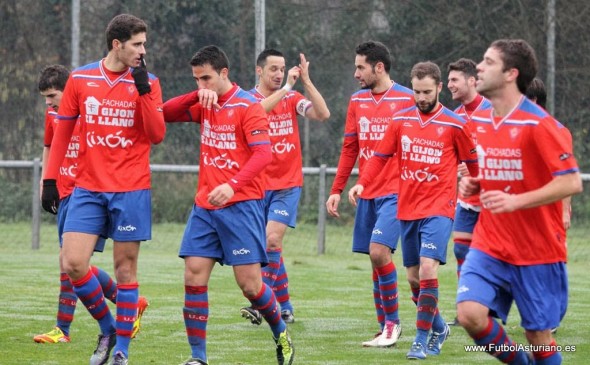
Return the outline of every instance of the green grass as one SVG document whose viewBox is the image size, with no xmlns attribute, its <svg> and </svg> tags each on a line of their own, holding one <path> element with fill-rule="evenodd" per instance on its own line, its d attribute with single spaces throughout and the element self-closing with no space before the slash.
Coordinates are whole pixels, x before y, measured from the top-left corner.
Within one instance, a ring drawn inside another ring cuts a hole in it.
<svg viewBox="0 0 590 365">
<path fill-rule="evenodd" d="M 296 349 L 296 364 L 377 364 L 406 362 L 405 355 L 415 334 L 415 307 L 411 300 L 399 253 L 394 255 L 399 274 L 400 312 L 404 333 L 396 348 L 384 349 L 361 348 L 361 342 L 369 339 L 377 330 L 372 300 L 370 266 L 368 257 L 350 252 L 351 231 L 349 227 L 328 227 L 326 255 L 317 256 L 315 226 L 302 225 L 288 233 L 284 254 L 290 279 L 290 291 L 295 308 L 296 322 L 289 327 Z M 43 226 L 40 250 L 31 251 L 30 224 L 0 224 L 3 239 L 0 245 L 0 364 L 85 364 L 94 349 L 98 327 L 80 303 L 71 329 L 72 343 L 57 345 L 37 344 L 32 341 L 33 335 L 50 330 L 54 326 L 59 282 L 58 255 L 55 228 L 51 225 Z M 140 291 L 152 302 L 144 317 L 142 330 L 131 346 L 131 364 L 178 364 L 189 356 L 182 315 L 183 295 L 183 261 L 176 256 L 184 226 L 179 223 L 154 226 L 153 240 L 142 245 L 139 269 Z M 240 317 L 239 308 L 247 303 L 236 285 L 230 268 L 216 266 L 210 282 L 210 319 L 208 327 L 208 356 L 211 365 L 242 364 L 261 365 L 276 364 L 274 345 L 267 325 L 252 326 Z M 589 249 L 586 230 L 573 230 L 569 239 L 570 307 L 556 338 L 560 345 L 576 345 L 576 352 L 563 354 L 565 364 L 587 364 L 589 357 L 590 289 L 587 284 Z M 462 328 L 453 328 L 452 334 L 439 357 L 426 359 L 429 363 L 450 364 L 498 363 L 485 353 L 466 353 L 463 346 L 473 344 Z M 455 269 L 451 246 L 448 256 L 450 264 L 440 268 L 440 309 L 447 320 L 454 318 Z M 520 343 L 524 341 L 517 311 L 513 309 L 507 327 L 508 334 Z M 94 256 L 93 263 L 112 273 L 112 246 L 108 244 L 105 253 Z"/>
</svg>

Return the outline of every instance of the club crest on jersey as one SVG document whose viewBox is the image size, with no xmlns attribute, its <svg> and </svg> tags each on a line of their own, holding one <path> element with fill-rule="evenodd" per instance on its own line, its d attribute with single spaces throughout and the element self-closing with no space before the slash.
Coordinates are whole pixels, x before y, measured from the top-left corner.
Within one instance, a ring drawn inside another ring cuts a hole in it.
<svg viewBox="0 0 590 365">
<path fill-rule="evenodd" d="M 136 92 L 136 87 L 134 85 L 130 85 L 129 87 L 128 85 L 128 93 L 130 94 L 134 94 L 132 93 Z"/>
<path fill-rule="evenodd" d="M 395 111 L 397 107 L 397 104 L 393 102 L 392 103 L 391 101 L 390 106 L 391 111 Z"/>
<path fill-rule="evenodd" d="M 228 117 L 232 117 L 234 113 L 234 110 L 232 109 L 228 111 Z"/>
<path fill-rule="evenodd" d="M 441 136 L 444 132 L 444 127 L 441 126 L 437 128 L 437 132 L 438 136 Z"/>
<path fill-rule="evenodd" d="M 519 132 L 519 129 L 515 127 L 510 130 L 510 136 L 513 140 L 514 139 L 518 136 Z"/>
</svg>

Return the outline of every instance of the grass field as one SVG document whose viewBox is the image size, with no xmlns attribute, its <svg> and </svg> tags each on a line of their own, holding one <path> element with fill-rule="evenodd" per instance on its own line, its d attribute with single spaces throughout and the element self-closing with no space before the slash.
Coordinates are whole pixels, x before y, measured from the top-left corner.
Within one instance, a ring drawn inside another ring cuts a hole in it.
<svg viewBox="0 0 590 365">
<path fill-rule="evenodd" d="M 386 349 L 361 348 L 361 342 L 370 339 L 377 329 L 372 301 L 370 265 L 367 256 L 350 253 L 350 229 L 345 227 L 328 227 L 326 255 L 317 256 L 315 226 L 301 226 L 288 233 L 284 254 L 290 279 L 290 291 L 297 321 L 289 327 L 296 350 L 295 364 L 390 364 L 407 362 L 405 355 L 415 334 L 415 307 L 411 300 L 399 253 L 393 256 L 399 272 L 400 292 L 400 315 L 404 331 L 397 347 Z M 43 226 L 41 249 L 31 250 L 30 224 L 0 224 L 3 239 L 0 244 L 0 364 L 86 364 L 95 346 L 98 327 L 80 303 L 71 330 L 72 343 L 52 345 L 33 343 L 32 336 L 50 330 L 55 324 L 59 280 L 58 257 L 55 228 L 50 225 Z M 141 332 L 131 346 L 130 364 L 179 364 L 190 355 L 182 318 L 183 292 L 183 261 L 176 256 L 184 225 L 169 224 L 154 226 L 153 240 L 142 245 L 139 272 L 140 291 L 150 300 L 151 305 L 145 314 Z M 210 365 L 276 364 L 274 344 L 267 325 L 253 326 L 240 317 L 239 310 L 246 302 L 236 285 L 230 268 L 216 266 L 210 284 L 210 319 L 208 327 L 208 352 Z M 570 303 L 567 315 L 556 337 L 560 345 L 576 345 L 576 352 L 562 353 L 566 364 L 590 364 L 590 288 L 587 283 L 590 248 L 585 228 L 571 231 L 569 240 Z M 486 353 L 466 353 L 463 346 L 473 344 L 462 328 L 454 328 L 440 356 L 427 358 L 426 362 L 442 364 L 498 363 Z M 447 320 L 454 318 L 455 268 L 450 246 L 449 264 L 440 269 L 440 309 Z M 513 309 L 507 327 L 508 334 L 520 343 L 524 340 L 517 311 Z M 111 245 L 105 252 L 94 256 L 93 263 L 112 273 Z"/>
</svg>

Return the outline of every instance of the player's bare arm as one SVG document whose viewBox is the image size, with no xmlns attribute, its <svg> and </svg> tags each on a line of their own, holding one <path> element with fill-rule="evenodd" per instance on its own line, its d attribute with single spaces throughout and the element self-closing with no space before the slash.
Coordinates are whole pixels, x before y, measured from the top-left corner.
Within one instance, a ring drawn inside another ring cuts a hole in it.
<svg viewBox="0 0 590 365">
<path fill-rule="evenodd" d="M 300 70 L 298 66 L 293 66 L 288 72 L 287 80 L 284 86 L 276 91 L 272 94 L 264 99 L 260 103 L 264 109 L 267 113 L 271 112 L 275 107 L 282 99 L 293 87 L 300 76 Z"/>
<path fill-rule="evenodd" d="M 480 192 L 480 182 L 479 184 L 480 179 L 478 178 L 474 178 L 470 176 L 463 176 L 460 181 L 459 184 L 459 192 L 466 197 L 468 197 L 476 194 Z"/>
</svg>

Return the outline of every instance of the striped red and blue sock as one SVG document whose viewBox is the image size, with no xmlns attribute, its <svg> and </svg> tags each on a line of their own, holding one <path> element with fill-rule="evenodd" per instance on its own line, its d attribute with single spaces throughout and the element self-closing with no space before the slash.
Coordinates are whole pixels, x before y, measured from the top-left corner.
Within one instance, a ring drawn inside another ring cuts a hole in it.
<svg viewBox="0 0 590 365">
<path fill-rule="evenodd" d="M 277 272 L 279 271 L 280 263 L 281 251 L 267 251 L 266 253 L 269 261 L 267 265 L 262 268 L 262 278 L 265 283 L 272 288 L 277 278 Z"/>
<path fill-rule="evenodd" d="M 420 280 L 420 292 L 417 303 L 417 312 L 416 329 L 417 327 L 416 342 L 420 343 L 426 348 L 427 337 L 432 327 L 432 324 L 437 311 L 438 293 L 438 279 L 428 279 L 426 280 Z"/>
<path fill-rule="evenodd" d="M 398 305 L 398 298 L 397 275 L 395 264 L 392 262 L 376 269 L 378 275 L 380 296 L 381 296 L 381 301 L 385 317 L 385 320 L 391 321 L 399 324 Z"/>
<path fill-rule="evenodd" d="M 109 300 L 114 303 L 116 303 L 117 291 L 117 283 L 112 279 L 110 275 L 103 270 L 95 266 L 91 266 L 91 270 L 98 280 L 102 288 L 104 296 Z"/>
<path fill-rule="evenodd" d="M 510 351 L 514 349 L 515 343 L 508 337 L 503 327 L 496 321 L 492 317 L 488 317 L 488 323 L 485 329 L 472 337 L 477 345 L 485 346 L 489 354 L 495 357 L 502 362 L 508 364 L 528 364 L 529 360 L 527 354 L 523 351 Z"/>
<path fill-rule="evenodd" d="M 66 273 L 60 273 L 60 291 L 58 299 L 58 303 L 57 322 L 56 326 L 60 328 L 65 335 L 69 336 L 70 327 L 73 320 L 78 298 L 73 289 L 73 287 L 69 277 Z"/>
<path fill-rule="evenodd" d="M 562 362 L 562 358 L 561 353 L 557 351 L 557 344 L 555 340 L 550 343 L 548 351 L 539 351 L 533 352 L 533 355 L 536 365 L 560 365 Z"/>
<path fill-rule="evenodd" d="M 208 286 L 185 286 L 185 299 L 183 311 L 185 325 L 188 341 L 191 348 L 192 357 L 201 359 L 206 361 L 206 339 L 209 310 L 208 295 Z"/>
<path fill-rule="evenodd" d="M 117 339 L 113 354 L 120 350 L 127 358 L 134 323 L 137 315 L 139 291 L 138 288 L 139 287 L 138 283 L 131 283 L 127 284 L 117 284 L 116 313 Z"/>
<path fill-rule="evenodd" d="M 280 305 L 281 310 L 289 310 L 293 313 L 293 307 L 290 301 L 290 297 L 288 288 L 289 286 L 288 276 L 287 273 L 282 255 L 281 254 L 280 260 L 280 264 L 276 279 L 273 288 L 276 298 Z"/>
<path fill-rule="evenodd" d="M 454 252 L 457 262 L 457 277 L 460 277 L 460 273 L 462 265 L 464 262 L 470 246 L 472 239 L 454 238 Z"/>
<path fill-rule="evenodd" d="M 379 277 L 377 269 L 374 269 L 372 273 L 373 289 L 373 295 L 374 303 L 377 319 L 377 320 L 380 325 L 381 330 L 383 330 L 385 323 L 385 313 L 383 308 L 381 294 L 379 286 Z"/>
<path fill-rule="evenodd" d="M 254 297 L 248 297 L 244 292 L 244 295 L 251 303 L 252 308 L 257 309 L 269 324 L 275 338 L 279 337 L 280 333 L 286 329 L 286 324 L 281 318 L 277 302 L 271 287 L 263 283 L 260 292 Z"/>
<path fill-rule="evenodd" d="M 115 321 L 108 307 L 99 282 L 97 278 L 93 274 L 90 269 L 81 279 L 72 282 L 75 293 L 88 310 L 92 317 L 98 321 L 102 334 L 107 335 L 113 334 L 115 331 Z"/>
</svg>

